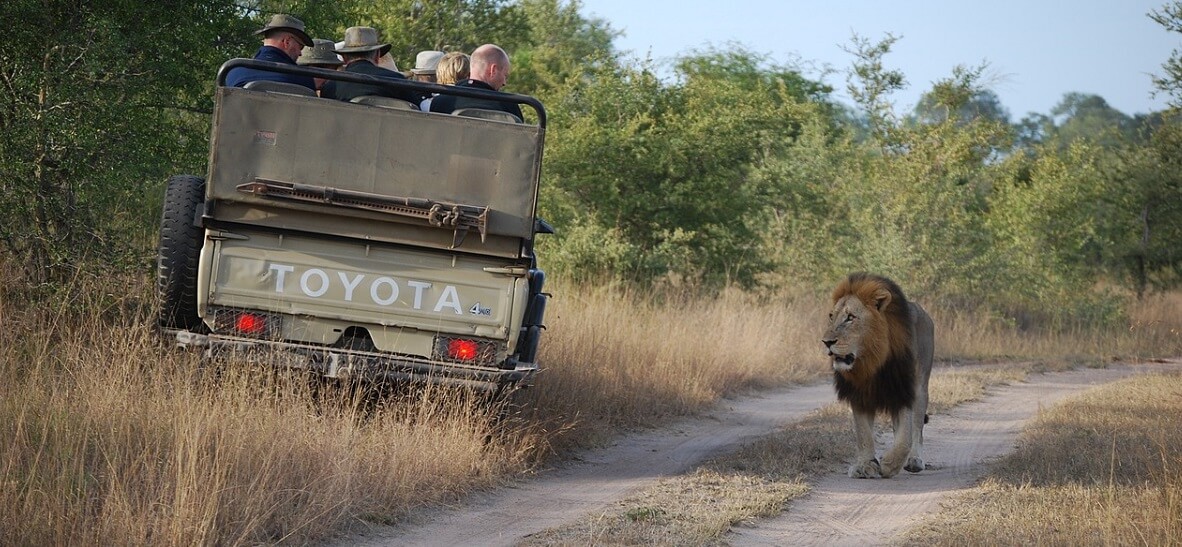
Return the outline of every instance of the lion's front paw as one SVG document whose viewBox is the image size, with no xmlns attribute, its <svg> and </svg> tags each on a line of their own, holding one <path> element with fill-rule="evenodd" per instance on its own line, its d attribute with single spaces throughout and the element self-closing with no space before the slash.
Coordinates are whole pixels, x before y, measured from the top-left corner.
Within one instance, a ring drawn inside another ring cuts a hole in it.
<svg viewBox="0 0 1182 547">
<path fill-rule="evenodd" d="M 913 456 L 908 459 L 907 463 L 904 467 L 905 470 L 912 473 L 919 473 L 925 469 L 925 464 L 923 460 L 919 457 Z"/>
<path fill-rule="evenodd" d="M 873 459 L 853 464 L 848 469 L 848 476 L 851 478 L 876 478 L 881 476 L 881 471 L 879 463 L 877 459 Z"/>
</svg>

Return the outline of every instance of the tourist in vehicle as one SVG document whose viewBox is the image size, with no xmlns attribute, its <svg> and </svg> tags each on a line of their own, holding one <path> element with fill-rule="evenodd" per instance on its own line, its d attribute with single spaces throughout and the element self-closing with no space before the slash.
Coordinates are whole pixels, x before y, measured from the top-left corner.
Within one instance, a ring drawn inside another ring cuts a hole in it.
<svg viewBox="0 0 1182 547">
<path fill-rule="evenodd" d="M 341 59 L 335 52 L 335 46 L 333 40 L 319 39 L 314 39 L 314 45 L 310 47 L 305 47 L 297 61 L 298 65 L 331 70 L 337 70 L 345 63 Z M 317 91 L 320 90 L 327 80 L 324 78 L 319 78 L 313 77 Z"/>
<path fill-rule="evenodd" d="M 436 83 L 447 85 L 454 85 L 459 81 L 468 79 L 469 75 L 469 59 L 468 55 L 461 52 L 449 52 L 442 56 L 437 63 L 435 71 Z M 425 112 L 429 112 L 431 103 L 435 95 L 424 99 L 420 105 L 421 110 Z"/>
<path fill-rule="evenodd" d="M 442 51 L 427 50 L 419 52 L 416 57 L 416 62 L 414 67 L 411 71 L 411 79 L 424 82 L 435 83 L 436 81 L 437 64 L 444 55 Z"/>
<path fill-rule="evenodd" d="M 296 65 L 304 47 L 314 46 L 313 40 L 305 31 L 305 24 L 294 16 L 283 14 L 275 14 L 264 27 L 254 33 L 263 37 L 262 45 L 252 58 L 259 60 L 291 65 Z M 310 77 L 242 67 L 235 67 L 226 76 L 226 86 L 241 87 L 252 81 L 271 81 L 291 83 L 316 90 L 315 81 Z"/>
<path fill-rule="evenodd" d="M 371 27 L 351 27 L 346 30 L 344 43 L 335 50 L 344 59 L 344 72 L 370 75 L 392 80 L 406 80 L 402 73 L 382 68 L 376 64 L 379 58 L 390 50 L 391 45 L 379 43 L 377 30 Z M 348 101 L 360 96 L 369 95 L 376 95 L 406 100 L 416 105 L 423 99 L 418 93 L 408 90 L 397 90 L 371 84 L 363 84 L 334 80 L 326 82 L 321 91 L 322 97 Z"/>
<path fill-rule="evenodd" d="M 493 44 L 486 44 L 477 48 L 470 56 L 470 77 L 459 82 L 455 86 L 492 91 L 499 91 L 505 84 L 510 72 L 510 60 L 508 54 L 501 48 Z M 441 94 L 432 100 L 429 108 L 431 112 L 449 113 L 462 108 L 476 108 L 505 111 L 514 115 L 522 120 L 522 113 L 518 104 L 511 102 L 463 97 Z"/>
<path fill-rule="evenodd" d="M 436 67 L 436 79 L 437 83 L 445 85 L 454 85 L 460 81 L 468 79 L 470 74 L 469 56 L 461 52 L 449 52 L 440 59 Z"/>
</svg>

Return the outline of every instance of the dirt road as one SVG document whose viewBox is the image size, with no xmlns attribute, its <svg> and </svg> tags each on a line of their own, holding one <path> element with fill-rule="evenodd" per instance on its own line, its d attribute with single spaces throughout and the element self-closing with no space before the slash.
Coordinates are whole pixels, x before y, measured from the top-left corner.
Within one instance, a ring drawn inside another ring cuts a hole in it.
<svg viewBox="0 0 1182 547">
<path fill-rule="evenodd" d="M 836 399 L 828 383 L 773 392 L 729 402 L 705 417 L 682 421 L 664 430 L 625 437 L 611 447 L 588 453 L 578 462 L 546 473 L 514 487 L 481 496 L 464 507 L 440 512 L 420 526 L 399 530 L 376 528 L 364 536 L 347 538 L 349 545 L 512 545 L 533 534 L 571 523 L 588 514 L 597 513 L 664 476 L 682 473 L 709 457 L 745 441 L 769 433 Z M 1010 451 L 1020 429 L 1038 410 L 1093 386 L 1145 372 L 1182 369 L 1182 360 L 1164 364 L 1126 365 L 1031 376 L 1027 382 L 995 389 L 984 400 L 955 408 L 951 413 L 937 416 L 925 431 L 927 471 L 886 480 L 851 480 L 843 474 L 822 477 L 809 495 L 795 503 L 782 516 L 732 530 L 725 540 L 736 545 L 867 544 L 882 543 L 929 512 L 937 511 L 942 498 L 970 486 L 984 468 L 980 464 Z"/>
</svg>

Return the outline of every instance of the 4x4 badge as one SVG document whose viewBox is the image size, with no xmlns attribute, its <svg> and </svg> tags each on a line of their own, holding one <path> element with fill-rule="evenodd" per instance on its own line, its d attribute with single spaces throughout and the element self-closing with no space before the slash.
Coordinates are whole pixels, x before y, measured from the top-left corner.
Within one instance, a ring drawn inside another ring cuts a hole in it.
<svg viewBox="0 0 1182 547">
<path fill-rule="evenodd" d="M 470 313 L 474 315 L 491 316 L 491 308 L 487 308 L 481 307 L 481 303 L 477 302 L 470 309 Z"/>
</svg>

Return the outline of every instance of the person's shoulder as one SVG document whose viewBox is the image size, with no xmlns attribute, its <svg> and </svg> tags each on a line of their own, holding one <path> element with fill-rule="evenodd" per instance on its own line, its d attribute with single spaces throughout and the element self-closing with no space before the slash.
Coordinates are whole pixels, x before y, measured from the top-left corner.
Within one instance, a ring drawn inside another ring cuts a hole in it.
<svg viewBox="0 0 1182 547">
<path fill-rule="evenodd" d="M 336 94 L 337 90 L 337 81 L 329 80 L 324 83 L 320 90 L 320 98 L 326 98 L 333 99 L 337 98 Z"/>
<path fill-rule="evenodd" d="M 346 70 L 349 71 L 393 79 L 406 79 L 404 74 L 381 67 L 369 62 L 356 62 L 349 65 Z"/>
<path fill-rule="evenodd" d="M 450 113 L 455 109 L 456 97 L 452 95 L 440 94 L 431 99 L 429 107 L 429 112 L 444 113 Z"/>
</svg>

